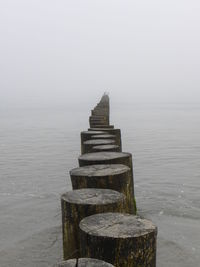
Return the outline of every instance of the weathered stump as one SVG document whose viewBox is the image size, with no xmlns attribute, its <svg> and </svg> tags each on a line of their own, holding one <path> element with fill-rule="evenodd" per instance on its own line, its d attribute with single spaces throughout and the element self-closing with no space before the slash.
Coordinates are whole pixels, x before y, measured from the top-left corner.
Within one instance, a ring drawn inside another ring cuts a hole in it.
<svg viewBox="0 0 200 267">
<path fill-rule="evenodd" d="M 117 145 L 98 145 L 100 146 L 95 146 L 92 148 L 92 152 L 119 152 L 121 151 L 119 146 Z"/>
<path fill-rule="evenodd" d="M 94 153 L 89 153 L 79 156 L 79 165 L 80 167 L 89 165 L 104 164 L 121 164 L 125 165 L 129 167 L 131 171 L 132 178 L 130 182 L 133 189 L 133 195 L 132 195 L 135 208 L 134 207 L 134 211 L 137 211 L 135 198 L 134 195 L 134 179 L 133 172 L 132 155 L 131 153 L 119 152 L 96 152 Z"/>
<path fill-rule="evenodd" d="M 83 133 L 82 131 L 80 135 L 81 139 L 81 152 L 83 155 L 83 143 L 88 140 L 90 140 L 92 136 L 99 135 L 103 135 L 106 133 L 103 131 L 93 131 L 94 134 L 93 135 L 91 131 L 83 131 Z"/>
<path fill-rule="evenodd" d="M 55 267 L 114 267 L 113 265 L 97 259 L 85 258 L 81 258 L 77 259 L 72 259 L 58 263 Z"/>
<path fill-rule="evenodd" d="M 122 151 L 122 147 L 121 134 L 121 130 L 119 129 L 103 128 L 101 128 L 101 132 L 102 131 L 105 133 L 103 134 L 108 133 L 116 136 L 116 144 L 119 145 L 119 146 L 121 150 L 119 151 Z M 92 131 L 95 132 L 100 129 L 97 128 L 89 128 L 88 131 Z"/>
<path fill-rule="evenodd" d="M 78 190 L 70 191 L 66 193 L 61 196 L 62 220 L 63 240 L 63 244 L 64 260 L 66 260 L 74 257 L 77 258 L 79 257 L 79 222 L 85 217 L 93 214 L 110 211 L 115 212 L 122 212 L 125 207 L 125 196 L 117 191 L 106 189 L 93 189 L 82 189 Z"/>
<path fill-rule="evenodd" d="M 132 177 L 131 171 L 129 167 L 121 164 L 110 164 L 106 165 L 102 164 L 103 165 L 91 165 L 73 169 L 70 171 L 70 175 L 73 189 L 92 188 L 112 189 L 113 190 L 118 191 L 126 196 L 126 209 L 124 212 L 135 214 L 136 213 L 134 200 L 133 197 L 133 189 L 131 181 Z"/>
<path fill-rule="evenodd" d="M 83 219 L 80 223 L 80 239 L 81 243 L 80 248 L 81 253 L 86 257 L 96 258 L 104 260 L 112 264 L 116 267 L 156 267 L 156 248 L 157 228 L 150 220 L 142 219 L 140 217 L 128 214 L 116 213 L 103 213 L 101 214 L 97 214 Z"/>
<path fill-rule="evenodd" d="M 91 140 L 88 140 L 83 143 L 83 154 L 87 153 L 91 153 L 92 152 L 92 148 L 95 146 L 102 145 L 108 145 L 115 144 L 115 140 L 109 139 L 95 139 Z"/>
</svg>

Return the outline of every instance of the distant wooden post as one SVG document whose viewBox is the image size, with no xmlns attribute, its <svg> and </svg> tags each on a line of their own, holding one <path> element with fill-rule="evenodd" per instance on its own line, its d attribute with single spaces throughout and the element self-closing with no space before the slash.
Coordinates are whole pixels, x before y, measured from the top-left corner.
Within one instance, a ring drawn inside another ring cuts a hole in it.
<svg viewBox="0 0 200 267">
<path fill-rule="evenodd" d="M 106 189 L 96 189 L 93 188 L 89 189 L 82 189 L 78 190 L 70 191 L 62 195 L 61 199 L 62 217 L 63 241 L 63 245 L 64 259 L 66 260 L 74 257 L 77 258 L 80 256 L 79 251 L 79 222 L 85 217 L 97 213 L 112 211 L 113 212 L 123 212 L 125 209 L 125 196 L 117 191 Z"/>
<path fill-rule="evenodd" d="M 100 128 L 89 128 L 88 131 L 92 131 L 95 132 L 99 130 L 103 131 L 104 133 L 105 135 L 105 133 L 115 135 L 116 137 L 116 144 L 119 145 L 119 146 L 121 150 L 119 151 L 122 151 L 122 144 L 121 135 L 121 131 L 120 129 L 104 128 L 98 129 Z"/>
<path fill-rule="evenodd" d="M 82 131 L 80 135 L 81 139 L 81 154 L 83 154 L 83 143 L 88 140 L 90 140 L 92 136 L 99 135 L 103 135 L 107 132 L 101 131 L 93 131 L 93 133 L 90 131 L 83 131 L 83 133 Z"/>
<path fill-rule="evenodd" d="M 93 146 L 92 148 L 92 152 L 119 152 L 121 151 L 119 146 L 117 145 L 100 145 L 96 146 Z"/>
<path fill-rule="evenodd" d="M 128 214 L 116 213 L 105 213 L 103 214 L 97 214 L 83 219 L 80 223 L 80 250 L 83 256 L 85 257 L 89 256 L 93 258 L 97 257 L 110 263 L 117 267 L 156 267 L 156 249 L 157 229 L 150 220 L 142 219 L 140 217 Z"/>
<path fill-rule="evenodd" d="M 105 145 L 111 145 L 115 144 L 115 140 L 109 139 L 90 139 L 92 140 L 88 140 L 83 143 L 83 149 L 82 153 L 85 154 L 85 153 L 89 153 L 93 152 L 93 148 L 94 146 Z"/>
</svg>

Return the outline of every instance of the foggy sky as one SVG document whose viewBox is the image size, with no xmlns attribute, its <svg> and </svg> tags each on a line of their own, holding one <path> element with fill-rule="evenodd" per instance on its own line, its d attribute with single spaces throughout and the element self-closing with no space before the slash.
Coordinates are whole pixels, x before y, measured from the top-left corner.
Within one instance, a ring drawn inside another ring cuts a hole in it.
<svg viewBox="0 0 200 267">
<path fill-rule="evenodd" d="M 55 104 L 62 105 L 75 102 L 77 98 L 79 102 L 89 101 L 94 104 L 105 90 L 109 92 L 113 101 L 146 102 L 168 101 L 172 102 L 199 101 L 200 92 L 200 0 L 142 0 L 138 1 L 112 0 L 0 0 L 0 106 L 34 106 Z"/>
</svg>

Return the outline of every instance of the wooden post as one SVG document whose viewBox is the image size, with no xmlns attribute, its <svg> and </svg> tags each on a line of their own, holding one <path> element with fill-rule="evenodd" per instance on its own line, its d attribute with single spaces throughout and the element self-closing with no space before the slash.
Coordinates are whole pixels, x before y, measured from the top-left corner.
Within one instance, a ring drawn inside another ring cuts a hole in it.
<svg viewBox="0 0 200 267">
<path fill-rule="evenodd" d="M 101 128 L 101 131 L 103 131 L 105 135 L 105 133 L 111 134 L 116 136 L 116 144 L 119 145 L 119 146 L 121 150 L 119 151 L 122 151 L 122 147 L 121 134 L 121 130 L 119 129 L 103 128 Z M 95 132 L 100 129 L 97 128 L 89 128 L 88 131 L 92 131 Z"/>
<path fill-rule="evenodd" d="M 97 135 L 99 134 L 95 135 L 92 135 L 91 137 L 92 141 L 94 139 L 114 139 L 115 141 L 116 137 L 117 136 L 110 134 L 105 134 L 107 133 L 103 134 Z"/>
<path fill-rule="evenodd" d="M 96 189 L 92 188 L 90 189 L 82 189 L 78 190 L 70 191 L 66 193 L 61 196 L 62 219 L 63 239 L 63 244 L 64 260 L 66 260 L 74 257 L 77 258 L 79 257 L 79 222 L 85 217 L 93 214 L 110 211 L 115 212 L 122 212 L 125 207 L 125 196 L 117 191 L 106 189 Z"/>
<path fill-rule="evenodd" d="M 85 258 L 81 258 L 77 259 L 72 259 L 58 263 L 55 267 L 114 267 L 114 266 L 110 264 L 103 261 L 97 259 Z"/>
<path fill-rule="evenodd" d="M 132 194 L 134 205 L 134 211 L 137 212 L 136 201 L 134 195 L 134 179 L 133 172 L 132 155 L 131 153 L 119 152 L 96 152 L 94 153 L 89 153 L 79 156 L 79 165 L 80 167 L 89 165 L 104 164 L 123 164 L 129 167 L 131 171 L 132 178 L 130 182 L 131 184 L 133 195 Z"/>
<path fill-rule="evenodd" d="M 93 131 L 94 135 L 93 135 L 91 131 L 83 131 L 83 133 L 82 131 L 80 135 L 81 139 L 81 152 L 83 155 L 83 143 L 88 140 L 90 140 L 92 136 L 97 135 L 103 135 L 106 133 L 103 131 Z"/>
<path fill-rule="evenodd" d="M 103 128 L 109 128 L 114 129 L 114 125 L 95 125 L 94 127 L 98 129 Z"/>
<path fill-rule="evenodd" d="M 90 139 L 92 140 L 88 140 L 83 143 L 83 154 L 87 153 L 91 153 L 92 152 L 92 148 L 95 146 L 102 145 L 108 145 L 115 144 L 115 140 L 109 139 L 92 139 L 94 140 Z"/>
<path fill-rule="evenodd" d="M 90 256 L 92 258 L 98 258 L 106 261 L 112 264 L 116 267 L 156 267 L 156 249 L 157 227 L 150 221 L 130 214 L 114 213 L 103 213 L 101 214 L 97 214 L 83 219 L 80 223 L 80 251 L 84 257 Z"/>
<path fill-rule="evenodd" d="M 73 189 L 91 188 L 95 188 L 110 189 L 123 193 L 126 197 L 126 210 L 123 212 L 134 214 L 136 213 L 134 201 L 133 196 L 133 189 L 131 181 L 132 179 L 132 175 L 131 171 L 129 167 L 121 164 L 108 164 L 106 165 L 102 164 L 97 165 L 91 165 L 73 169 L 70 171 L 70 175 Z"/>
<path fill-rule="evenodd" d="M 100 146 L 96 146 L 92 147 L 92 152 L 119 152 L 121 151 L 119 146 L 117 145 L 98 145 Z"/>
</svg>

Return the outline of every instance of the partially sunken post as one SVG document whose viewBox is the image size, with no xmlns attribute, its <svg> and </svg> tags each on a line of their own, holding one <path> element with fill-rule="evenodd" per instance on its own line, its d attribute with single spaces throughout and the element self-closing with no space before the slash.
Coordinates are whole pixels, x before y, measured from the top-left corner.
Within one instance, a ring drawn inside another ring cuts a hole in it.
<svg viewBox="0 0 200 267">
<path fill-rule="evenodd" d="M 112 211 L 113 212 L 122 212 L 125 208 L 125 196 L 117 191 L 106 189 L 96 189 L 93 188 L 89 189 L 82 189 L 78 190 L 70 191 L 62 195 L 61 199 L 62 215 L 63 242 L 64 259 L 66 260 L 71 258 L 80 256 L 79 251 L 79 222 L 85 217 L 93 214 Z"/>
<path fill-rule="evenodd" d="M 150 220 L 142 219 L 140 217 L 128 214 L 114 213 L 103 213 L 101 214 L 97 214 L 83 219 L 80 223 L 81 251 L 83 256 L 97 257 L 110 263 L 117 267 L 156 267 L 156 248 L 157 228 Z"/>
</svg>

